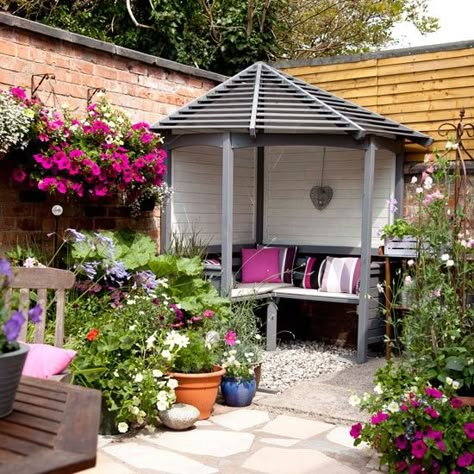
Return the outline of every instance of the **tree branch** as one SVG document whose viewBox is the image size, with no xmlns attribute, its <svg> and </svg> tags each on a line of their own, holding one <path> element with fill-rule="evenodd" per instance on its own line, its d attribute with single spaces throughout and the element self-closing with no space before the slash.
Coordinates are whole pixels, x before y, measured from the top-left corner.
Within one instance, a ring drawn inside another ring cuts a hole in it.
<svg viewBox="0 0 474 474">
<path fill-rule="evenodd" d="M 126 0 L 127 11 L 128 11 L 129 16 L 136 27 L 138 27 L 148 29 L 153 29 L 153 27 L 148 25 L 142 24 L 139 22 L 138 21 L 134 15 L 131 5 L 131 0 Z"/>
</svg>

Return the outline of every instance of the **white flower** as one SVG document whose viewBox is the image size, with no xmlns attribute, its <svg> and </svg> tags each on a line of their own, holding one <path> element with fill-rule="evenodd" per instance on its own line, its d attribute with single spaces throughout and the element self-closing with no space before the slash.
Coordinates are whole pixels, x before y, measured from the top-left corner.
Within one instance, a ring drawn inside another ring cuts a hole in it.
<svg viewBox="0 0 474 474">
<path fill-rule="evenodd" d="M 453 379 L 449 377 L 446 377 L 445 382 L 448 385 L 452 385 L 453 381 Z"/>
<path fill-rule="evenodd" d="M 379 395 L 383 393 L 383 389 L 381 384 L 379 382 L 374 388 L 374 392 Z"/>
<path fill-rule="evenodd" d="M 172 356 L 170 351 L 165 349 L 166 350 L 163 350 L 161 354 L 164 359 L 170 360 Z"/>
<path fill-rule="evenodd" d="M 169 379 L 167 383 L 167 386 L 171 389 L 173 390 L 177 388 L 178 386 L 178 381 L 175 379 Z"/>
<path fill-rule="evenodd" d="M 140 383 L 144 380 L 143 374 L 139 373 L 135 375 L 134 380 L 135 382 Z"/>
<path fill-rule="evenodd" d="M 388 403 L 387 409 L 389 412 L 394 413 L 399 411 L 399 404 L 394 401 L 392 401 L 389 405 Z"/>
<path fill-rule="evenodd" d="M 383 293 L 384 291 L 383 284 L 379 283 L 377 283 L 377 289 L 379 293 Z"/>
<path fill-rule="evenodd" d="M 413 281 L 412 277 L 409 275 L 407 275 L 404 280 L 404 282 L 405 286 L 409 286 L 412 285 Z"/>
<path fill-rule="evenodd" d="M 255 337 L 256 340 L 261 340 L 262 338 L 263 337 L 259 334 L 255 335 Z"/>
<path fill-rule="evenodd" d="M 146 425 L 145 428 L 146 428 L 148 432 L 153 433 L 156 431 L 156 427 L 152 425 Z"/>
<path fill-rule="evenodd" d="M 417 187 L 416 189 L 416 193 L 419 194 L 423 193 L 423 188 L 421 187 Z"/>
<path fill-rule="evenodd" d="M 129 331 L 134 331 L 136 329 L 136 325 L 134 324 L 129 326 Z"/>
<path fill-rule="evenodd" d="M 219 335 L 217 331 L 210 331 L 206 334 L 205 341 L 205 345 L 207 349 L 211 349 L 213 346 L 219 342 Z"/>
<path fill-rule="evenodd" d="M 115 377 L 119 377 L 119 374 L 117 370 L 116 369 L 113 373 L 113 374 Z"/>
<path fill-rule="evenodd" d="M 164 341 L 166 345 L 168 345 L 170 350 L 174 348 L 176 346 L 179 348 L 183 348 L 187 347 L 189 343 L 189 339 L 187 335 L 181 334 L 176 331 L 170 331 L 172 332 L 168 333 Z"/>
<path fill-rule="evenodd" d="M 164 411 L 168 409 L 168 403 L 164 401 L 158 401 L 156 405 L 159 412 L 160 411 Z"/>
<path fill-rule="evenodd" d="M 136 420 L 139 425 L 140 425 L 144 424 L 144 420 L 145 421 L 143 417 L 138 416 Z"/>
<path fill-rule="evenodd" d="M 153 377 L 155 378 L 159 378 L 163 376 L 163 372 L 157 369 L 154 369 L 152 372 Z"/>
<path fill-rule="evenodd" d="M 407 261 L 407 265 L 410 267 L 412 267 L 415 263 L 416 262 L 412 259 L 411 259 Z"/>
<path fill-rule="evenodd" d="M 415 184 L 417 181 L 417 177 L 415 176 L 413 176 L 411 180 L 411 184 Z"/>
<path fill-rule="evenodd" d="M 457 150 L 459 146 L 457 143 L 454 143 L 450 141 L 447 141 L 445 147 L 446 150 Z"/>
<path fill-rule="evenodd" d="M 454 266 L 454 261 L 451 259 L 449 259 L 446 263 L 446 267 L 450 267 Z"/>
<path fill-rule="evenodd" d="M 425 180 L 423 186 L 426 190 L 430 190 L 432 188 L 433 180 L 429 175 Z"/>
<path fill-rule="evenodd" d="M 441 260 L 445 262 L 449 260 L 450 258 L 449 254 L 444 254 L 442 255 L 441 256 Z"/>
<path fill-rule="evenodd" d="M 124 422 L 120 422 L 117 427 L 119 432 L 121 433 L 125 433 L 127 432 L 129 428 L 128 424 Z"/>
<path fill-rule="evenodd" d="M 132 413 L 134 415 L 138 415 L 140 411 L 138 407 L 136 406 L 132 406 L 130 409 L 130 413 Z"/>
<path fill-rule="evenodd" d="M 349 397 L 349 404 L 354 407 L 358 406 L 360 405 L 361 401 L 360 397 L 355 394 L 354 394 Z"/>
<path fill-rule="evenodd" d="M 461 384 L 457 381 L 453 381 L 452 384 L 453 389 L 455 390 L 459 389 L 460 385 Z"/>
<path fill-rule="evenodd" d="M 154 333 L 153 335 L 147 338 L 146 341 L 146 349 L 148 350 L 153 348 L 154 346 L 154 342 L 156 341 L 156 337 Z"/>
</svg>

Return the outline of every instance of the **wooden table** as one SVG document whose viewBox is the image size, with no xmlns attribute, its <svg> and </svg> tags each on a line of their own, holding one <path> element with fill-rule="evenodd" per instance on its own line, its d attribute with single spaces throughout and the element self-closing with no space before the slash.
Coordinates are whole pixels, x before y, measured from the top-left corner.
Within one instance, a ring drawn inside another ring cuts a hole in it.
<svg viewBox="0 0 474 474">
<path fill-rule="evenodd" d="M 101 396 L 99 391 L 84 388 L 64 383 L 26 377 L 22 377 L 16 396 L 13 411 L 10 415 L 0 420 L 0 474 L 74 473 L 96 465 L 97 437 L 100 419 Z"/>
</svg>

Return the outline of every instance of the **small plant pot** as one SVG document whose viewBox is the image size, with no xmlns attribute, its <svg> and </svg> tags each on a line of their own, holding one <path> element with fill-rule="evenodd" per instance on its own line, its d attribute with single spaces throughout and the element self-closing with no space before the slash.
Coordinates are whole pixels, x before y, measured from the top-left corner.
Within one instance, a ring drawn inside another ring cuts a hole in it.
<svg viewBox="0 0 474 474">
<path fill-rule="evenodd" d="M 249 406 L 251 404 L 256 392 L 256 382 L 255 378 L 248 380 L 241 380 L 230 377 L 226 377 L 224 376 L 221 383 L 221 392 L 225 402 L 228 406 L 239 407 Z"/>
<path fill-rule="evenodd" d="M 216 400 L 220 383 L 225 370 L 220 367 L 215 367 L 214 371 L 210 373 L 187 374 L 183 373 L 171 373 L 168 375 L 178 381 L 178 386 L 175 391 L 177 403 L 182 403 L 195 406 L 200 412 L 200 420 L 208 419 L 211 414 L 213 406 Z"/>
<path fill-rule="evenodd" d="M 14 351 L 3 354 L 0 354 L 0 418 L 8 416 L 13 411 L 13 405 L 17 389 L 20 381 L 21 375 L 28 351 L 28 346 L 24 344 L 20 344 L 20 348 Z"/>
</svg>

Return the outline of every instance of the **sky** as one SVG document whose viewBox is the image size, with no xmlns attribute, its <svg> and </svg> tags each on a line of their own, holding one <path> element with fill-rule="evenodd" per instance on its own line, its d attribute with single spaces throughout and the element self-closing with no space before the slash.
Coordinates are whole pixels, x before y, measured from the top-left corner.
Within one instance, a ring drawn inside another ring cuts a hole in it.
<svg viewBox="0 0 474 474">
<path fill-rule="evenodd" d="M 429 14 L 438 18 L 440 27 L 438 31 L 424 35 L 420 34 L 414 26 L 408 23 L 402 23 L 396 26 L 394 30 L 394 37 L 398 39 L 399 43 L 391 48 L 399 48 L 429 45 L 459 41 L 468 40 L 474 40 L 474 0 L 429 0 Z"/>
</svg>

